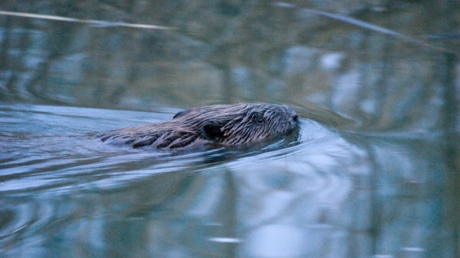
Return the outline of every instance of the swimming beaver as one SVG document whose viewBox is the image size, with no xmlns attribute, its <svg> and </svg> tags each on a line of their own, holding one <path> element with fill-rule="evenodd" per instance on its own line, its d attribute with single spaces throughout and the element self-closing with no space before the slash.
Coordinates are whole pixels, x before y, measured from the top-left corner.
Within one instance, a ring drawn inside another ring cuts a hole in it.
<svg viewBox="0 0 460 258">
<path fill-rule="evenodd" d="M 298 116 L 292 109 L 287 106 L 283 105 L 256 103 L 243 103 L 239 104 L 217 105 L 206 106 L 187 110 L 176 113 L 170 121 L 161 122 L 140 126 L 132 127 L 101 133 L 97 135 L 103 142 L 121 144 L 128 144 L 135 148 L 146 146 L 150 146 L 158 149 L 173 149 L 195 147 L 210 143 L 225 145 L 239 145 L 259 141 L 270 138 L 276 135 L 285 134 L 293 130 L 298 124 Z"/>
</svg>

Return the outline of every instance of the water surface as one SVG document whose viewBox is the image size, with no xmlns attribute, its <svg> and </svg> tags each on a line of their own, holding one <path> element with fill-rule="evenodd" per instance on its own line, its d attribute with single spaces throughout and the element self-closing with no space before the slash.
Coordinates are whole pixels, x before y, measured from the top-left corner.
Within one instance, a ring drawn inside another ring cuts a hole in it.
<svg viewBox="0 0 460 258">
<path fill-rule="evenodd" d="M 458 22 L 460 11 L 457 1 L 200 1 L 49 1 L 0 1 L 0 10 L 80 19 L 67 21 L 0 14 L 0 257 L 373 257 L 460 257 L 460 151 L 460 98 Z M 224 148 L 177 153 L 106 145 L 92 138 L 98 132 L 170 119 L 177 112 L 185 108 L 236 102 L 261 102 L 285 104 L 294 108 L 301 118 L 300 129 L 293 134 L 273 141 L 234 149 Z M 120 26 L 127 23 L 167 26 L 165 30 Z M 96 25 L 85 20 L 108 21 Z"/>
<path fill-rule="evenodd" d="M 417 137 L 341 134 L 333 128 L 306 118 L 301 119 L 301 129 L 295 137 L 281 139 L 258 150 L 249 151 L 220 149 L 180 154 L 107 145 L 91 137 L 96 132 L 169 119 L 178 110 L 166 110 L 155 113 L 16 104 L 1 106 L 1 161 L 0 170 L 1 207 L 0 244 L 6 256 L 60 256 L 71 252 L 75 256 L 140 256 L 201 257 L 212 256 L 280 257 L 354 255 L 395 252 L 414 254 L 444 253 L 440 249 L 450 227 L 442 222 L 446 205 L 446 167 L 436 161 L 442 159 L 437 135 L 422 135 Z"/>
</svg>

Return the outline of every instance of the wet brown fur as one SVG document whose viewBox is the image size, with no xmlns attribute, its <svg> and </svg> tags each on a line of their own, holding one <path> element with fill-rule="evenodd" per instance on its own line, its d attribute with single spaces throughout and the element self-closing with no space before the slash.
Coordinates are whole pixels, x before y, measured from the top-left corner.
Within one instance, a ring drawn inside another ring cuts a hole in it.
<svg viewBox="0 0 460 258">
<path fill-rule="evenodd" d="M 264 140 L 272 137 L 276 135 L 285 134 L 293 130 L 298 125 L 298 118 L 296 113 L 289 107 L 282 105 L 255 103 L 240 103 L 242 104 L 219 105 L 206 106 L 182 111 L 175 114 L 172 120 L 140 126 L 132 127 L 101 133 L 95 136 L 105 142 L 119 144 L 128 144 L 135 148 L 146 146 L 161 149 L 175 149 L 201 146 L 207 143 L 227 145 L 239 145 Z"/>
</svg>

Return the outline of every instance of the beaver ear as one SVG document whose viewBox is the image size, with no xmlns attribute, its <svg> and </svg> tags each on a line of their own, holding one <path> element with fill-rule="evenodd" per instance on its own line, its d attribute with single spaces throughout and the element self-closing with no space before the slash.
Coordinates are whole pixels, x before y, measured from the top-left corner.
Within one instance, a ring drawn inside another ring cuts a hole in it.
<svg viewBox="0 0 460 258">
<path fill-rule="evenodd" d="M 206 139 L 212 141 L 216 142 L 223 138 L 223 134 L 218 125 L 213 123 L 206 123 L 201 129 L 201 136 Z"/>
<path fill-rule="evenodd" d="M 173 119 L 178 117 L 182 115 L 187 111 L 185 109 L 184 111 L 180 111 L 176 113 L 173 117 Z"/>
</svg>

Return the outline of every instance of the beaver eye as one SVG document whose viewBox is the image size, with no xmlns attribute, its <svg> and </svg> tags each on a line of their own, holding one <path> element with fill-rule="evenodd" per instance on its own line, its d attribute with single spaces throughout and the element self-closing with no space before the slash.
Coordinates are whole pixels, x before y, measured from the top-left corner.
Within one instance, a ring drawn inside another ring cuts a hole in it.
<svg viewBox="0 0 460 258">
<path fill-rule="evenodd" d="M 262 115 L 261 115 L 257 113 L 253 114 L 253 121 L 254 121 L 258 124 L 263 124 L 265 121 Z"/>
</svg>

